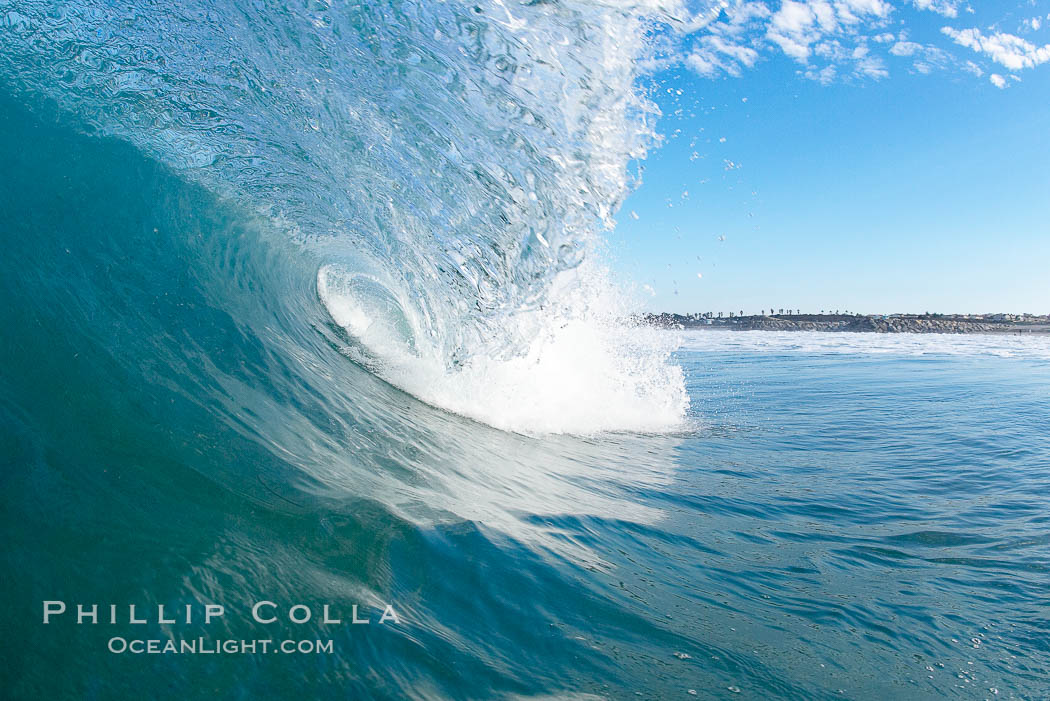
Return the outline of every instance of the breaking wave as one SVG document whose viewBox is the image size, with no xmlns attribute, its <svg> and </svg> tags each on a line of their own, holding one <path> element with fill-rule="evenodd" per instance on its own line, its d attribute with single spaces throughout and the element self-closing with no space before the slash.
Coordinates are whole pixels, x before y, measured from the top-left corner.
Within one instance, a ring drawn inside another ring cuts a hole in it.
<svg viewBox="0 0 1050 701">
<path fill-rule="evenodd" d="M 308 279 L 333 320 L 347 332 L 346 356 L 430 404 L 506 429 L 526 432 L 661 431 L 680 425 L 688 405 L 680 371 L 670 362 L 668 342 L 627 324 L 632 306 L 613 288 L 601 261 L 601 236 L 637 178 L 632 166 L 653 145 L 656 110 L 639 88 L 640 69 L 657 38 L 696 21 L 697 12 L 671 3 L 499 2 L 383 2 L 343 5 L 312 1 L 276 8 L 199 1 L 143 8 L 137 3 L 21 3 L 7 12 L 0 54 L 7 89 L 23 104 L 50 107 L 76 130 L 128 141 L 140 152 L 242 209 L 262 215 L 291 245 L 279 254 L 296 258 L 293 288 L 270 287 L 268 294 L 294 295 Z"/>
</svg>

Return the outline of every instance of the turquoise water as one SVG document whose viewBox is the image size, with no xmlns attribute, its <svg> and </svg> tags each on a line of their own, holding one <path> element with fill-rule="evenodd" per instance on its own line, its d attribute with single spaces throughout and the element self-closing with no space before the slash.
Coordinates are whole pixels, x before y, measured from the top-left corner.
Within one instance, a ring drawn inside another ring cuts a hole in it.
<svg viewBox="0 0 1050 701">
<path fill-rule="evenodd" d="M 0 39 L 0 427 L 4 628 L 0 685 L 4 698 L 690 698 L 1043 698 L 1049 693 L 1050 341 L 1036 337 L 662 332 L 609 325 L 623 313 L 596 263 L 602 227 L 630 185 L 628 162 L 644 154 L 651 111 L 633 87 L 645 37 L 674 17 L 574 4 L 487 5 L 380 3 L 333 9 L 322 3 L 278 9 L 188 2 L 179 8 L 25 3 L 7 13 Z M 309 652 L 138 654 L 111 650 L 115 641 L 197 641 L 317 641 L 332 648 Z M 252 620 L 255 603 L 272 601 L 276 622 Z M 75 605 L 99 606 L 99 622 L 76 622 Z M 68 610 L 43 623 L 46 601 L 62 601 Z M 355 604 L 369 625 L 351 624 Z M 205 605 L 225 612 L 205 623 Z"/>
<path fill-rule="evenodd" d="M 4 585 L 3 689 L 12 698 L 380 697 L 459 698 L 588 694 L 611 698 L 739 697 L 826 698 L 1039 698 L 1046 694 L 1050 661 L 1047 615 L 1050 418 L 1050 343 L 1041 338 L 695 332 L 683 335 L 678 353 L 691 403 L 685 427 L 671 433 L 601 433 L 586 437 L 512 434 L 430 407 L 377 378 L 341 353 L 349 341 L 315 294 L 311 259 L 289 253 L 265 223 L 191 185 L 119 141 L 83 137 L 7 102 L 1 119 L 3 179 L 2 374 Z M 106 650 L 114 638 L 331 640 L 333 652 L 308 655 L 131 655 Z M 76 625 L 70 614 L 41 625 L 44 600 L 195 609 L 193 622 L 132 624 Z M 248 611 L 259 600 L 311 606 L 318 614 L 309 624 L 255 624 Z M 354 603 L 372 613 L 368 629 L 345 624 Z M 229 613 L 205 626 L 200 620 L 205 603 L 222 603 Z M 318 622 L 324 603 L 344 613 L 341 626 Z M 390 602 L 401 623 L 377 626 L 378 610 Z"/>
</svg>

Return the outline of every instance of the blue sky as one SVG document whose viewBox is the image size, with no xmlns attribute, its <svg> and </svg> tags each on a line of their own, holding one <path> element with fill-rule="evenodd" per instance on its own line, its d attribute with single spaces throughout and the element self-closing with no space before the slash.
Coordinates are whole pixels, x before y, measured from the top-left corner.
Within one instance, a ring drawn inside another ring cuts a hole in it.
<svg viewBox="0 0 1050 701">
<path fill-rule="evenodd" d="M 657 128 L 666 140 L 644 163 L 643 184 L 625 203 L 610 239 L 614 268 L 636 284 L 651 311 L 757 311 L 773 307 L 881 312 L 916 311 L 959 312 L 1004 311 L 1050 313 L 1050 2 L 986 3 L 979 7 L 949 0 L 920 0 L 892 5 L 882 0 L 773 1 L 736 4 L 686 41 L 685 59 L 654 74 L 652 96 L 664 115 Z"/>
</svg>

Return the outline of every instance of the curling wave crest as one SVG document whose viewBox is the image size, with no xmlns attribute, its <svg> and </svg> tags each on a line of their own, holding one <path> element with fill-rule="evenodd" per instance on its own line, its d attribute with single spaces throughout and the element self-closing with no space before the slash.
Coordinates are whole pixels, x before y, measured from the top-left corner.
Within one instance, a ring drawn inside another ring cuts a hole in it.
<svg viewBox="0 0 1050 701">
<path fill-rule="evenodd" d="M 317 277 L 319 298 L 369 355 L 369 367 L 427 402 L 503 428 L 526 431 L 663 430 L 679 426 L 687 406 L 683 383 L 662 341 L 652 344 L 644 332 L 619 328 L 630 308 L 607 281 L 600 259 L 602 235 L 637 178 L 632 167 L 654 143 L 655 108 L 639 87 L 641 67 L 651 63 L 655 45 L 684 28 L 698 26 L 706 5 L 687 8 L 679 2 L 369 2 L 346 5 L 315 1 L 272 7 L 193 0 L 167 5 L 90 1 L 69 5 L 28 1 L 9 14 L 0 41 L 0 67 L 18 93 L 57 106 L 85 131 L 119 137 L 188 179 L 272 219 L 304 252 L 302 276 Z"/>
</svg>

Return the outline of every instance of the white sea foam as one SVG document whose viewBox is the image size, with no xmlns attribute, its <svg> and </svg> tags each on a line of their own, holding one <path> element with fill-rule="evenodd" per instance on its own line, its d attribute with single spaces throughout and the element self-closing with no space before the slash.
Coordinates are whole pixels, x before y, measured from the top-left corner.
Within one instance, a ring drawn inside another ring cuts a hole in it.
<svg viewBox="0 0 1050 701">
<path fill-rule="evenodd" d="M 1015 357 L 1050 360 L 1050 335 L 1033 334 L 888 334 L 846 332 L 697 330 L 680 333 L 684 350 L 706 352 L 748 352 L 761 351 L 810 354 L 892 354 L 916 356 L 930 355 L 979 356 Z"/>
<path fill-rule="evenodd" d="M 429 404 L 508 431 L 531 434 L 554 433 L 589 434 L 610 431 L 660 432 L 679 429 L 689 405 L 680 368 L 668 360 L 677 343 L 673 334 L 644 328 L 625 328 L 614 314 L 600 315 L 591 304 L 589 315 L 524 313 L 507 319 L 531 328 L 532 339 L 522 351 L 500 357 L 473 355 L 451 368 L 438 347 L 429 343 L 416 320 L 390 311 L 390 305 L 361 294 L 351 278 L 337 268 L 325 267 L 318 273 L 318 293 L 335 322 L 343 326 L 360 347 L 348 352 L 390 383 Z M 587 287 L 571 286 L 577 292 Z"/>
</svg>

